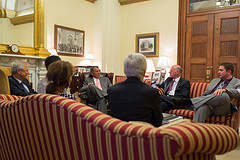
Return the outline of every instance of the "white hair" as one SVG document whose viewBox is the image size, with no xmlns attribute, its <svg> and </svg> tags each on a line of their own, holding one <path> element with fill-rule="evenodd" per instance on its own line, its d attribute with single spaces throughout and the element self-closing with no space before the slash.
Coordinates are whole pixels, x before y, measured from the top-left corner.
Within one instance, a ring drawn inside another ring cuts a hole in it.
<svg viewBox="0 0 240 160">
<path fill-rule="evenodd" d="M 146 59 L 144 55 L 139 53 L 132 53 L 134 54 L 129 54 L 124 61 L 124 72 L 127 77 L 136 77 L 141 80 L 143 79 L 145 71 L 146 71 L 147 64 Z"/>
<path fill-rule="evenodd" d="M 12 62 L 11 65 L 11 70 L 12 74 L 18 73 L 17 72 L 18 69 L 23 70 L 25 65 L 27 65 L 27 61 L 25 60 L 16 60 Z"/>
</svg>

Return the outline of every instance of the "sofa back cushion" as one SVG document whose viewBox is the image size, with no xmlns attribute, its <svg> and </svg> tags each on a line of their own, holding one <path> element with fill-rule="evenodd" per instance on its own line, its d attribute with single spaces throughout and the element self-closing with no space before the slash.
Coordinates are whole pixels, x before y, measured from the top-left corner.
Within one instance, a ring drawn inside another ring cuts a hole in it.
<svg viewBox="0 0 240 160">
<path fill-rule="evenodd" d="M 195 83 L 191 83 L 190 86 L 190 97 L 193 98 L 201 96 L 206 90 L 209 84 L 210 83 L 198 82 L 193 82 Z"/>
</svg>

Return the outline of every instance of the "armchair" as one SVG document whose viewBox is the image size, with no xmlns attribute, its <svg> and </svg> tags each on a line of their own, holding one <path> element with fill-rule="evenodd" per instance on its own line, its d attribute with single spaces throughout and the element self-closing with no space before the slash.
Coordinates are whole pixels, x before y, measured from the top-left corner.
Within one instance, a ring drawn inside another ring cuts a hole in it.
<svg viewBox="0 0 240 160">
<path fill-rule="evenodd" d="M 11 75 L 11 68 L 9 67 L 4 67 L 0 66 L 0 78 L 1 76 L 0 81 L 0 94 L 10 94 L 10 87 L 8 77 L 9 76 Z"/>
<path fill-rule="evenodd" d="M 79 93 L 81 100 L 81 102 L 87 105 L 92 106 L 96 104 L 89 104 L 87 100 L 82 97 L 81 97 L 81 93 L 78 91 L 83 87 L 83 83 L 85 79 L 86 78 L 91 76 L 90 72 L 86 72 L 80 73 L 80 71 L 78 76 L 73 76 L 71 85 L 70 86 L 70 90 L 71 94 L 76 93 L 74 92 L 79 92 Z M 114 73 L 102 73 L 101 71 L 100 76 L 103 77 L 108 77 L 111 83 L 113 84 L 113 81 Z M 107 113 L 110 114 L 110 110 L 108 106 L 107 111 Z"/>
</svg>

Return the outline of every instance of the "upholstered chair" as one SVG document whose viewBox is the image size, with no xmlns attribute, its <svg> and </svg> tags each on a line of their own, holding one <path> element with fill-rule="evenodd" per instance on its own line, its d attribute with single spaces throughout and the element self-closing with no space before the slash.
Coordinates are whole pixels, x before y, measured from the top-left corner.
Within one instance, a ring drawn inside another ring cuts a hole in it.
<svg viewBox="0 0 240 160">
<path fill-rule="evenodd" d="M 8 77 L 9 76 L 11 75 L 11 68 L 9 67 L 4 67 L 0 66 L 0 78 L 1 76 L 0 81 L 0 94 L 10 94 L 10 89 Z"/>
</svg>

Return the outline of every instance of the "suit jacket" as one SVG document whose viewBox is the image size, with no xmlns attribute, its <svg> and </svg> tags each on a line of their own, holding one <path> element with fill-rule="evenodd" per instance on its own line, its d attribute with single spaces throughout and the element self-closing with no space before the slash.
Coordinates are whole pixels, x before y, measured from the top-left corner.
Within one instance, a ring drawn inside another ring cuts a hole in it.
<svg viewBox="0 0 240 160">
<path fill-rule="evenodd" d="M 153 88 L 145 83 L 141 82 L 138 78 L 133 77 L 129 77 L 124 81 L 120 83 L 114 85 L 108 89 L 107 94 L 108 92 L 109 105 L 111 109 L 111 113 L 113 117 L 120 119 L 124 121 L 142 121 L 147 122 L 155 126 L 156 127 L 160 126 L 162 123 L 162 119 L 163 119 L 161 110 L 159 106 L 160 104 L 160 96 L 157 89 Z"/>
<path fill-rule="evenodd" d="M 34 91 L 31 87 L 27 79 L 25 77 L 25 80 L 24 78 L 22 82 L 28 87 L 29 91 L 28 93 L 26 92 L 25 91 L 23 87 L 13 76 L 9 76 L 8 79 L 9 79 L 10 89 L 11 95 L 21 96 L 25 96 L 33 94 L 34 94 L 38 93 Z"/>
<path fill-rule="evenodd" d="M 227 92 L 231 99 L 234 98 L 240 98 L 240 93 L 235 89 L 240 89 L 240 80 L 234 77 L 233 78 L 230 82 L 225 89 L 227 90 Z M 203 95 L 207 95 L 211 93 L 211 92 L 215 87 L 221 80 L 220 78 L 216 78 L 212 80 L 209 85 L 207 89 L 203 94 Z"/>
<path fill-rule="evenodd" d="M 107 93 L 107 89 L 111 86 L 112 86 L 112 85 L 108 77 L 101 77 L 99 78 L 102 89 L 103 92 Z M 93 77 L 89 77 L 85 78 L 85 79 L 83 83 L 83 86 L 80 90 L 80 92 L 84 92 L 88 86 L 89 83 L 91 83 L 95 84 L 94 81 Z"/>
<path fill-rule="evenodd" d="M 191 99 L 192 102 L 195 108 L 198 108 L 214 97 L 214 95 L 212 94 L 210 95 L 211 92 L 220 81 L 222 79 L 218 78 L 216 78 L 212 80 L 209 85 L 207 89 L 202 95 L 202 96 Z M 240 80 L 234 77 L 233 78 L 230 82 L 225 89 L 228 90 L 225 92 L 229 95 L 230 99 L 235 98 L 240 98 L 240 93 L 235 89 L 240 89 Z M 208 95 L 210 96 L 207 96 Z"/>
<path fill-rule="evenodd" d="M 190 90 L 190 82 L 187 80 L 181 77 L 180 78 L 176 87 L 176 88 L 175 92 L 174 97 L 189 98 L 191 97 L 189 96 Z M 160 84 L 156 84 L 157 87 L 159 88 L 163 88 L 164 90 L 164 94 L 167 95 L 167 92 L 170 85 L 173 79 L 173 78 L 168 77 L 164 82 Z"/>
</svg>

